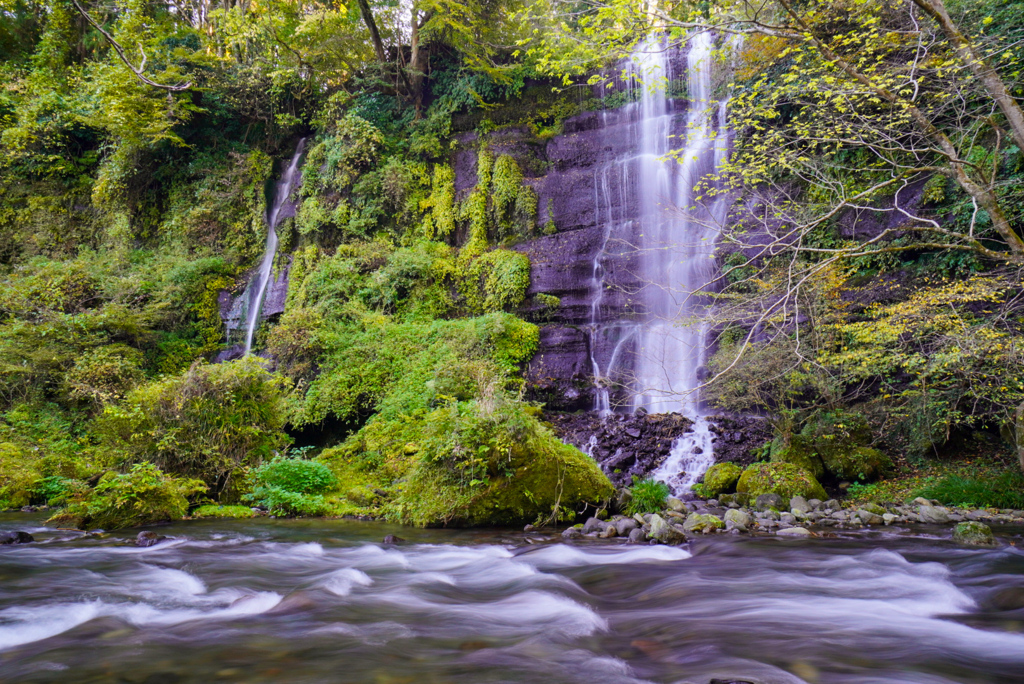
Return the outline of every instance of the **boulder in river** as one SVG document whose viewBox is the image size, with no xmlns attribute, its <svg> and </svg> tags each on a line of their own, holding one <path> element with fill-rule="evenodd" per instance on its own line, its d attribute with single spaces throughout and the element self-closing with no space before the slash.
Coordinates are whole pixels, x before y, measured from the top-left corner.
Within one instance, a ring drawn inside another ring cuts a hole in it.
<svg viewBox="0 0 1024 684">
<path fill-rule="evenodd" d="M 685 542 L 685 535 L 670 524 L 657 514 L 651 516 L 649 537 L 665 544 L 679 544 Z"/>
<path fill-rule="evenodd" d="M 740 527 L 746 528 L 749 527 L 752 521 L 751 516 L 745 511 L 738 509 L 731 509 L 725 512 L 724 519 L 726 523 L 731 522 Z"/>
<path fill-rule="evenodd" d="M 166 539 L 166 536 L 159 535 L 155 532 L 146 530 L 148 531 L 143 531 L 138 534 L 135 541 L 135 546 L 145 548 L 153 546 Z"/>
<path fill-rule="evenodd" d="M 733 491 L 743 471 L 736 463 L 724 462 L 711 466 L 705 473 L 703 478 L 704 490 L 707 495 L 712 497 Z"/>
<path fill-rule="evenodd" d="M 758 496 L 755 502 L 755 508 L 760 511 L 763 511 L 771 509 L 778 510 L 783 506 L 783 498 L 777 494 L 771 493 L 766 493 Z"/>
<path fill-rule="evenodd" d="M 776 532 L 777 536 L 796 538 L 805 538 L 811 536 L 811 532 L 805 528 L 801 527 L 790 527 L 792 528 L 781 529 Z"/>
<path fill-rule="evenodd" d="M 737 492 L 746 492 L 755 497 L 768 493 L 778 494 L 785 501 L 796 495 L 812 498 L 825 498 L 825 491 L 813 474 L 795 465 L 788 463 L 755 463 L 744 470 L 737 484 Z"/>
<path fill-rule="evenodd" d="M 921 523 L 944 524 L 950 520 L 948 511 L 943 507 L 928 505 L 921 505 L 918 511 L 918 517 Z"/>
<path fill-rule="evenodd" d="M 0 534 L 0 545 L 7 545 L 31 543 L 35 541 L 32 535 L 23 531 L 11 531 Z"/>
<path fill-rule="evenodd" d="M 582 531 L 577 527 L 570 527 L 563 531 L 561 535 L 563 539 L 571 540 L 575 539 L 579 539 L 583 537 Z"/>
<path fill-rule="evenodd" d="M 997 542 L 989 525 L 974 521 L 959 522 L 953 532 L 953 540 L 961 544 L 976 546 L 996 546 Z"/>
<path fill-rule="evenodd" d="M 711 533 L 724 528 L 725 524 L 721 519 L 714 515 L 708 514 L 691 513 L 686 519 L 683 525 L 684 529 L 689 532 Z"/>
</svg>

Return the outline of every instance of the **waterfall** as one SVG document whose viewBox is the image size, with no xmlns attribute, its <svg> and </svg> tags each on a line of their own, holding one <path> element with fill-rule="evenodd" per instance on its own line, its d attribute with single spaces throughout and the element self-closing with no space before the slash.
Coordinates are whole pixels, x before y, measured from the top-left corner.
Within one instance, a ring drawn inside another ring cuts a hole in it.
<svg viewBox="0 0 1024 684">
<path fill-rule="evenodd" d="M 704 365 L 706 326 L 700 321 L 707 303 L 699 292 L 713 277 L 713 245 L 728 208 L 727 200 L 719 197 L 706 206 L 694 194 L 694 186 L 724 163 L 728 152 L 727 101 L 713 101 L 714 41 L 712 34 L 703 31 L 689 37 L 687 56 L 687 108 L 684 116 L 677 113 L 678 105 L 672 98 L 672 54 L 661 35 L 652 36 L 635 50 L 628 66 L 632 79 L 640 82 L 639 100 L 629 105 L 631 153 L 609 163 L 595 175 L 595 203 L 599 225 L 605 225 L 605 241 L 594 262 L 590 330 L 591 361 L 596 383 L 596 410 L 606 416 L 615 407 L 657 413 L 680 412 L 695 422 L 692 430 L 674 442 L 670 456 L 651 476 L 666 482 L 677 494 L 688 490 L 714 461 L 710 426 L 700 407 L 698 370 Z M 608 285 L 605 266 L 613 242 L 632 250 L 637 282 L 626 319 L 606 320 L 603 313 Z M 628 189 L 634 194 L 630 202 L 612 202 L 610 185 Z M 628 206 L 630 217 L 613 215 L 613 206 Z M 620 386 L 624 395 L 614 402 L 609 386 Z M 614 185 L 607 180 L 619 173 L 625 180 Z"/>
<path fill-rule="evenodd" d="M 278 243 L 277 228 L 282 217 L 282 210 L 287 204 L 296 185 L 298 170 L 306 139 L 302 138 L 299 142 L 288 166 L 276 184 L 273 200 L 266 217 L 267 229 L 267 239 L 263 257 L 259 269 L 247 290 L 247 313 L 245 325 L 245 338 L 243 355 L 248 355 L 251 351 L 255 330 L 259 326 L 265 294 L 272 275 L 272 269 L 276 254 Z"/>
</svg>

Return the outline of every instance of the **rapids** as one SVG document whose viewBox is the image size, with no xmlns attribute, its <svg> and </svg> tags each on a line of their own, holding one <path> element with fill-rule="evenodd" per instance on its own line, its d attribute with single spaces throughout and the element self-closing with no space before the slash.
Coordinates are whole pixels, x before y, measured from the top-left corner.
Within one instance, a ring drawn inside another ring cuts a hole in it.
<svg viewBox="0 0 1024 684">
<path fill-rule="evenodd" d="M 1010 544 L 994 550 L 966 550 L 949 542 L 947 528 L 916 537 L 895 531 L 849 534 L 846 538 L 799 541 L 719 536 L 697 540 L 686 548 L 598 543 L 563 544 L 553 536 L 485 530 L 419 530 L 346 520 L 206 521 L 156 528 L 170 539 L 152 548 L 130 547 L 131 532 L 95 538 L 27 523 L 28 515 L 0 514 L 0 530 L 27 529 L 39 543 L 0 549 L 0 682 L 565 682 L 593 683 L 746 681 L 768 683 L 1008 683 L 1024 681 L 1024 552 Z M 392 547 L 379 542 L 389 532 L 409 540 Z M 1000 531 L 1020 544 L 1022 529 Z"/>
</svg>

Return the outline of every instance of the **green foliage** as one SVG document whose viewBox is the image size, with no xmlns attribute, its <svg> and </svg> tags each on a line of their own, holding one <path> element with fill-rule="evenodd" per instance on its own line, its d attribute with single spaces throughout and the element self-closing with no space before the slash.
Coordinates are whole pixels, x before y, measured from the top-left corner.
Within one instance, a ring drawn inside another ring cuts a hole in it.
<svg viewBox="0 0 1024 684">
<path fill-rule="evenodd" d="M 920 496 L 954 506 L 1024 509 L 1024 474 L 1013 471 L 1005 471 L 997 474 L 988 474 L 972 477 L 957 475 L 949 475 L 935 479 L 914 493 L 914 497 Z"/>
<path fill-rule="evenodd" d="M 181 519 L 188 511 L 188 497 L 205 491 L 206 487 L 200 480 L 172 477 L 151 463 L 143 462 L 132 466 L 124 473 L 108 472 L 93 489 L 75 494 L 65 508 L 52 518 L 52 522 L 73 524 L 81 529 L 98 528 L 109 530 L 140 526 L 158 522 Z"/>
<path fill-rule="evenodd" d="M 669 487 L 665 483 L 650 478 L 640 479 L 634 476 L 633 486 L 629 489 L 632 495 L 625 512 L 629 515 L 658 512 L 664 510 L 666 500 L 671 493 Z"/>
<path fill-rule="evenodd" d="M 278 456 L 254 469 L 250 475 L 257 486 L 279 487 L 288 491 L 305 494 L 321 494 L 329 490 L 335 483 L 335 477 L 327 466 L 317 461 L 310 461 L 295 457 L 284 457 Z"/>
<path fill-rule="evenodd" d="M 112 454 L 124 462 L 152 461 L 171 473 L 202 478 L 210 486 L 213 495 L 219 495 L 229 474 L 241 466 L 259 461 L 285 445 L 289 439 L 283 430 L 286 415 L 284 379 L 266 371 L 260 361 L 251 356 L 237 361 L 220 364 L 196 364 L 183 374 L 154 381 L 131 392 L 122 404 L 108 406 L 96 422 L 95 432 Z"/>
<path fill-rule="evenodd" d="M 8 442 L 0 442 L 0 510 L 11 508 L 19 508 L 30 503 L 37 484 L 41 480 L 41 475 L 27 456 L 25 452 L 16 445 Z"/>
</svg>

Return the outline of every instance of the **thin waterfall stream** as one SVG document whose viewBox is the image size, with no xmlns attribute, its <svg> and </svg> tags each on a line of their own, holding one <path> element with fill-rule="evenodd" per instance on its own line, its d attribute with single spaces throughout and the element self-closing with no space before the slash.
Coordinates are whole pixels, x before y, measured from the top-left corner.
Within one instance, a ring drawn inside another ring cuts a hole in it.
<svg viewBox="0 0 1024 684">
<path fill-rule="evenodd" d="M 276 185 L 273 200 L 266 217 L 267 229 L 267 239 L 263 257 L 259 268 L 246 294 L 247 307 L 243 355 L 247 355 L 251 352 L 254 335 L 260 323 L 262 310 L 267 288 L 272 276 L 273 266 L 277 251 L 278 241 L 277 229 L 282 218 L 282 210 L 287 204 L 296 187 L 299 176 L 298 171 L 307 138 L 301 138 L 288 166 L 282 174 Z"/>
</svg>

